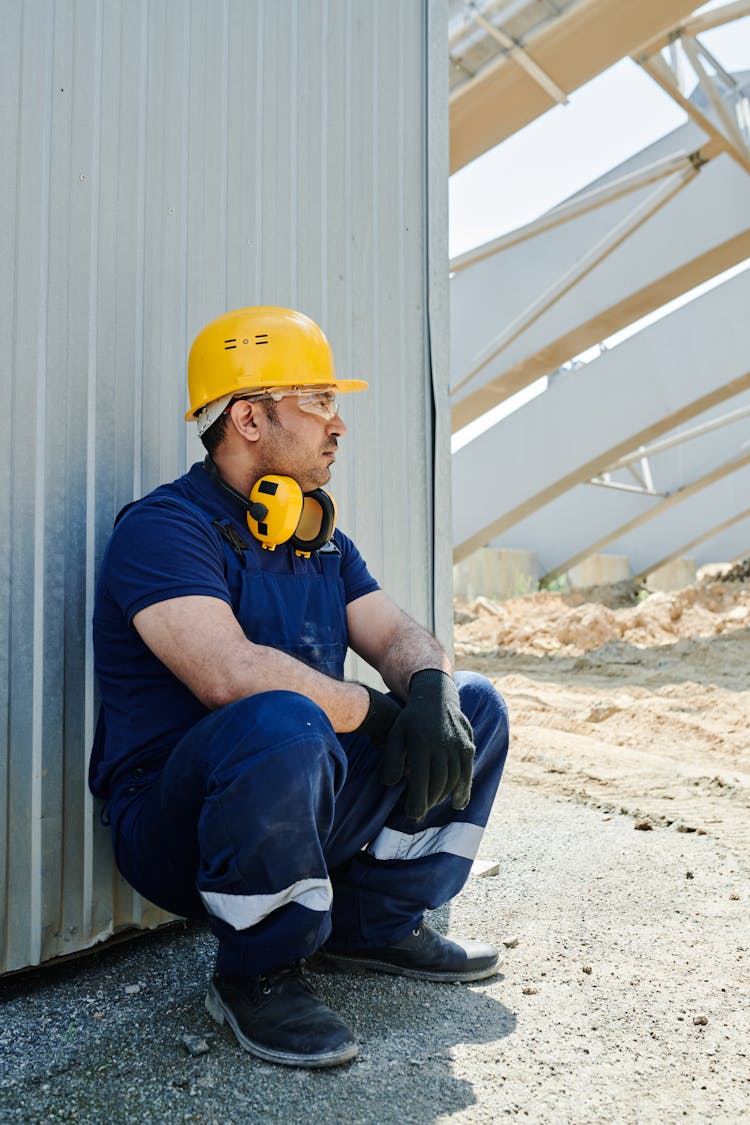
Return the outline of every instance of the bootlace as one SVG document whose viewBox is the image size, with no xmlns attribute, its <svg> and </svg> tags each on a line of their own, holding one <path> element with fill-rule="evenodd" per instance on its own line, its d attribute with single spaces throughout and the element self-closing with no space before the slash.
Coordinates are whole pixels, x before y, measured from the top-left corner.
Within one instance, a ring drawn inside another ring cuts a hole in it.
<svg viewBox="0 0 750 1125">
<path fill-rule="evenodd" d="M 313 989 L 306 975 L 304 962 L 300 961 L 274 969 L 264 974 L 259 974 L 257 978 L 258 984 L 263 995 L 270 995 L 273 987 L 296 980 L 303 984 L 306 989 L 312 993 Z"/>
</svg>

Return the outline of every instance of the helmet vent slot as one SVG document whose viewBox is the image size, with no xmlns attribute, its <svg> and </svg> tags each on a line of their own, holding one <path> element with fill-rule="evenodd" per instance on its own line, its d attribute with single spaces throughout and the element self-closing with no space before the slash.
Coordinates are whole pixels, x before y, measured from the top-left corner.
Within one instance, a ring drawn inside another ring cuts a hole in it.
<svg viewBox="0 0 750 1125">
<path fill-rule="evenodd" d="M 236 342 L 236 338 L 231 338 L 233 339 L 228 339 L 224 341 L 225 350 L 230 350 L 237 347 L 237 343 Z"/>
<path fill-rule="evenodd" d="M 268 336 L 267 332 L 262 334 L 255 334 L 255 341 L 256 345 L 261 345 L 270 343 L 269 342 Z"/>
</svg>

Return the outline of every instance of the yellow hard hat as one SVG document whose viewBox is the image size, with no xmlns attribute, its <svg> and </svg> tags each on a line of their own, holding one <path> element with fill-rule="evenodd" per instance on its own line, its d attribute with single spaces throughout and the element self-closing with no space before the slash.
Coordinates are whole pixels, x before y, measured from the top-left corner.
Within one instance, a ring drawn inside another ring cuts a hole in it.
<svg viewBox="0 0 750 1125">
<path fill-rule="evenodd" d="M 260 306 L 231 311 L 210 322 L 195 338 L 190 351 L 188 363 L 188 386 L 190 406 L 184 420 L 192 422 L 207 405 L 243 392 L 267 388 L 310 385 L 332 387 L 341 392 L 363 390 L 369 385 L 364 380 L 337 380 L 332 351 L 324 332 L 309 317 L 292 309 L 273 306 Z"/>
</svg>

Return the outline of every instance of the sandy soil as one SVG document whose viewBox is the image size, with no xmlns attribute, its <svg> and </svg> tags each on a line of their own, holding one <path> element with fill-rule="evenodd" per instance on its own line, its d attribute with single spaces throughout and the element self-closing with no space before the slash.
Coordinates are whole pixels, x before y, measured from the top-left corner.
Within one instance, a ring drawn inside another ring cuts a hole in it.
<svg viewBox="0 0 750 1125">
<path fill-rule="evenodd" d="M 529 789 L 575 801 L 609 813 L 628 814 L 643 831 L 671 824 L 679 831 L 712 835 L 737 855 L 750 856 L 750 581 L 723 581 L 708 577 L 676 593 L 663 594 L 623 585 L 568 594 L 542 592 L 496 604 L 482 597 L 470 605 L 456 603 L 456 667 L 482 671 L 493 680 L 509 704 L 513 739 L 508 776 Z"/>
</svg>

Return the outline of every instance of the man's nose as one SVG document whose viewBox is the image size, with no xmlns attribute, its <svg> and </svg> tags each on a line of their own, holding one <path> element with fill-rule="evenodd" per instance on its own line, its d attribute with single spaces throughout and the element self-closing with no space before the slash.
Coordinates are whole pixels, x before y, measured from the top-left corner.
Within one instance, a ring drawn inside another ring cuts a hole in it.
<svg viewBox="0 0 750 1125">
<path fill-rule="evenodd" d="M 346 433 L 347 428 L 341 416 L 337 413 L 329 422 L 327 428 L 331 435 L 342 436 Z"/>
</svg>

